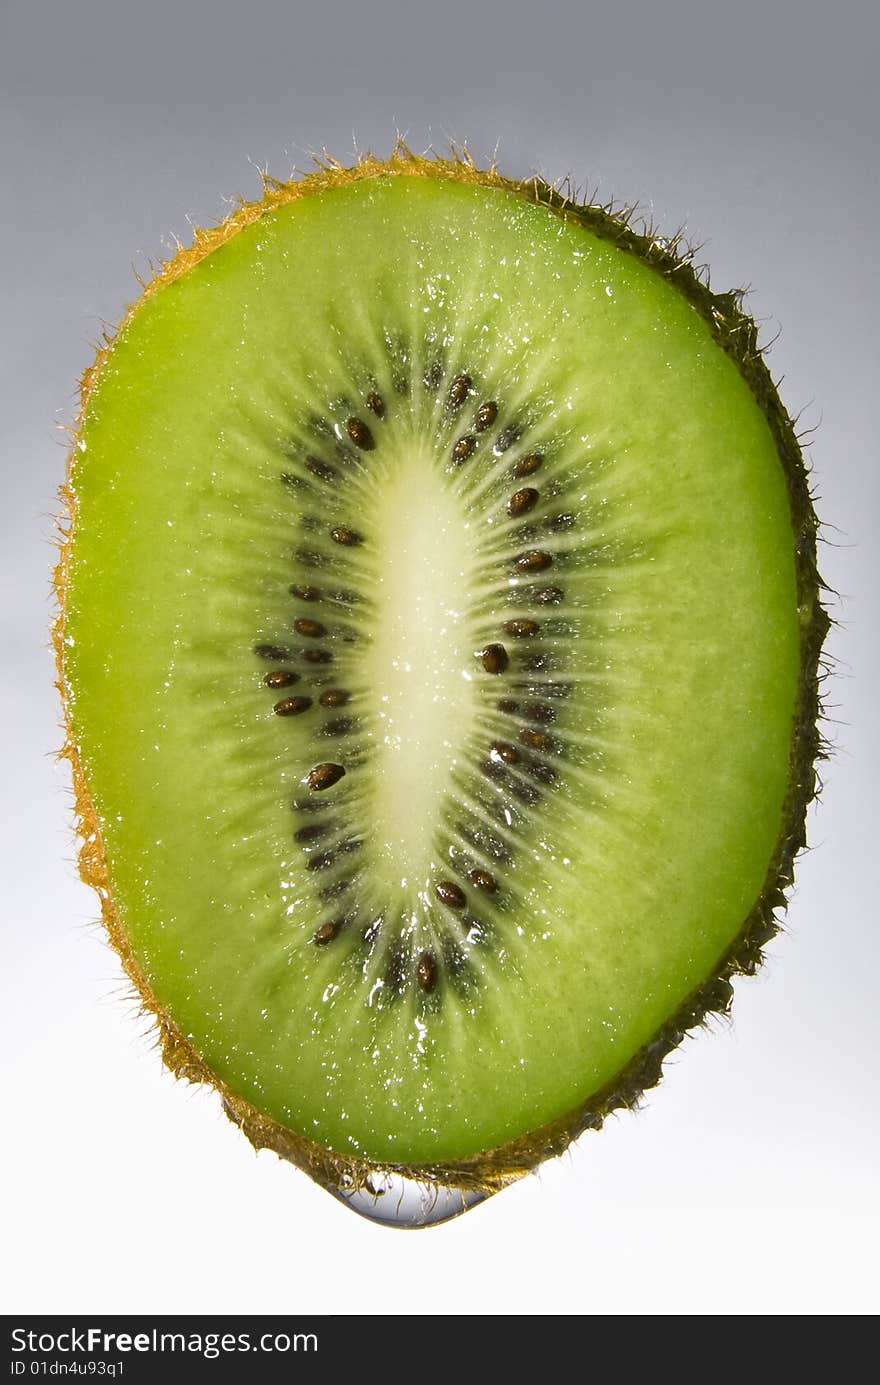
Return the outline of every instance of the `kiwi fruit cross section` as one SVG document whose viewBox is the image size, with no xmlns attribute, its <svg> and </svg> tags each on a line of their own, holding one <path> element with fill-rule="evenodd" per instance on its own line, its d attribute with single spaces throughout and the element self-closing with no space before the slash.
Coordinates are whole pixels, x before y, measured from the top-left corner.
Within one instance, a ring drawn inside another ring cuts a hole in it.
<svg viewBox="0 0 880 1385">
<path fill-rule="evenodd" d="M 520 846 L 541 838 L 541 818 L 551 807 L 560 754 L 576 765 L 577 749 L 556 725 L 559 702 L 575 690 L 566 679 L 565 647 L 578 630 L 578 611 L 555 583 L 578 556 L 573 513 L 566 509 L 564 454 L 530 399 L 480 398 L 473 374 L 430 350 L 431 343 L 399 338 L 368 362 L 370 388 L 360 397 L 343 391 L 322 417 L 307 416 L 289 445 L 296 468 L 282 473 L 281 482 L 293 491 L 292 525 L 298 531 L 284 643 L 257 643 L 253 652 L 273 666 L 263 677 L 279 717 L 304 717 L 297 749 L 315 757 L 292 804 L 295 841 L 314 880 L 313 903 L 323 913 L 313 936 L 318 947 L 334 945 L 335 960 L 373 1006 L 392 1004 L 408 990 L 427 1014 L 441 1007 L 449 991 L 464 1003 L 497 953 L 505 956 L 505 930 L 524 909 L 516 861 Z M 485 380 L 483 392 L 501 393 L 498 381 Z"/>
<path fill-rule="evenodd" d="M 487 1190 L 522 1173 L 656 1080 L 663 1054 L 710 1010 L 727 1008 L 732 974 L 753 968 L 790 880 L 818 752 L 816 670 L 825 623 L 815 568 L 815 522 L 798 444 L 735 295 L 712 295 L 685 255 L 604 210 L 578 207 L 536 181 L 518 185 L 462 160 L 423 160 L 399 150 L 391 160 L 328 167 L 296 184 L 275 184 L 161 269 L 88 373 L 67 486 L 56 637 L 82 839 L 81 869 L 100 892 L 106 926 L 178 1072 L 214 1084 L 253 1143 L 272 1147 L 332 1187 L 358 1186 L 377 1168 Z"/>
</svg>

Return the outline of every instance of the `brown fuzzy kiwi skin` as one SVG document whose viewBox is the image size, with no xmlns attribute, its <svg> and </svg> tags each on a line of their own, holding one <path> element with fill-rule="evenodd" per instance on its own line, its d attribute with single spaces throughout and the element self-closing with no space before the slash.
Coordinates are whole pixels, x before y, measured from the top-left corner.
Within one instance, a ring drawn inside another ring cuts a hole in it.
<svg viewBox="0 0 880 1385">
<path fill-rule="evenodd" d="M 146 1016 L 154 1023 L 164 1063 L 175 1076 L 217 1089 L 226 1113 L 256 1149 L 269 1148 L 333 1192 L 347 1194 L 371 1188 L 371 1175 L 390 1173 L 428 1185 L 490 1195 L 564 1151 L 585 1129 L 598 1129 L 613 1110 L 636 1107 L 643 1092 L 658 1083 L 664 1058 L 711 1015 L 728 1013 L 734 976 L 753 974 L 762 961 L 762 949 L 775 934 L 793 880 L 795 856 L 804 847 L 806 810 L 818 791 L 817 764 L 827 753 L 821 730 L 822 647 L 830 622 L 821 597 L 826 590 L 817 569 L 817 520 L 795 424 L 782 404 L 758 344 L 758 326 L 742 311 L 742 292 L 712 293 L 704 270 L 694 265 L 694 252 L 677 237 L 667 241 L 633 220 L 633 213 L 608 206 L 579 205 L 572 195 L 536 178 L 518 182 L 477 167 L 467 151 L 453 149 L 449 158 L 416 156 L 400 141 L 386 161 L 366 154 L 350 168 L 325 157 L 307 177 L 284 183 L 265 176 L 262 200 L 242 203 L 216 228 L 195 230 L 193 243 L 158 268 L 113 335 L 107 334 L 81 381 L 79 410 L 64 483 L 54 584 L 57 612 L 52 631 L 66 739 L 58 756 L 70 762 L 74 795 L 80 877 L 99 895 L 103 925 Z M 78 440 L 90 395 L 119 337 L 141 305 L 161 287 L 176 280 L 245 227 L 288 202 L 357 181 L 388 175 L 437 178 L 511 191 L 617 245 L 670 281 L 707 323 L 716 342 L 734 362 L 767 419 L 787 482 L 793 526 L 800 625 L 800 673 L 791 744 L 789 782 L 777 844 L 760 894 L 731 947 L 719 959 L 713 976 L 698 987 L 616 1077 L 582 1106 L 520 1138 L 460 1161 L 431 1165 L 376 1165 L 327 1149 L 272 1120 L 226 1086 L 206 1064 L 158 1003 L 132 951 L 113 898 L 98 818 L 77 746 L 71 691 L 65 669 L 68 576 L 77 524 L 75 473 Z"/>
</svg>

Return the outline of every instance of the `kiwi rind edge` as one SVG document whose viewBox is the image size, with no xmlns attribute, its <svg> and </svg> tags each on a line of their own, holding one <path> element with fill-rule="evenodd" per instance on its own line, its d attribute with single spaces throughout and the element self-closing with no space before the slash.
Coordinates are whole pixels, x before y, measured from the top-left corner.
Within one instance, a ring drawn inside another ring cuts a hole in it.
<svg viewBox="0 0 880 1385">
<path fill-rule="evenodd" d="M 818 789 L 817 764 L 827 753 L 821 727 L 822 646 L 830 624 L 817 565 L 818 524 L 796 425 L 783 406 L 758 343 L 758 326 L 742 309 L 743 292 L 713 293 L 704 269 L 694 264 L 694 251 L 678 236 L 668 240 L 635 221 L 633 212 L 608 205 L 580 204 L 572 193 L 554 188 L 537 176 L 521 181 L 504 178 L 494 167 L 479 169 L 467 151 L 453 148 L 449 157 L 420 156 L 399 141 L 387 160 L 366 153 L 350 168 L 326 157 L 316 161 L 316 171 L 288 183 L 263 175 L 263 198 L 241 203 L 217 227 L 195 229 L 193 242 L 157 268 L 114 332 L 107 332 L 80 383 L 80 403 L 63 487 L 54 588 L 57 610 L 52 633 L 66 738 L 59 754 L 71 766 L 80 878 L 97 892 L 107 936 L 135 990 L 142 1012 L 154 1023 L 163 1061 L 174 1076 L 215 1088 L 225 1111 L 257 1150 L 267 1148 L 307 1172 L 319 1185 L 344 1194 L 372 1188 L 371 1175 L 389 1173 L 430 1185 L 490 1195 L 564 1151 L 586 1129 L 598 1129 L 611 1111 L 636 1107 L 643 1092 L 659 1082 L 664 1058 L 711 1015 L 728 1013 L 734 976 L 753 974 L 762 962 L 762 949 L 776 935 L 794 877 L 794 860 L 806 842 L 806 812 Z M 706 321 L 716 342 L 733 360 L 767 419 L 787 482 L 794 535 L 800 628 L 800 673 L 791 744 L 789 778 L 780 834 L 760 895 L 732 945 L 719 960 L 713 976 L 700 985 L 614 1079 L 580 1107 L 522 1137 L 463 1160 L 446 1163 L 379 1165 L 325 1148 L 274 1121 L 231 1090 L 212 1072 L 159 1004 L 132 951 L 113 900 L 99 821 L 76 745 L 64 660 L 68 578 L 78 514 L 72 470 L 89 398 L 116 342 L 142 304 L 164 285 L 174 282 L 234 235 L 278 207 L 299 198 L 381 175 L 431 177 L 508 190 L 528 199 L 620 246 L 669 280 Z"/>
</svg>

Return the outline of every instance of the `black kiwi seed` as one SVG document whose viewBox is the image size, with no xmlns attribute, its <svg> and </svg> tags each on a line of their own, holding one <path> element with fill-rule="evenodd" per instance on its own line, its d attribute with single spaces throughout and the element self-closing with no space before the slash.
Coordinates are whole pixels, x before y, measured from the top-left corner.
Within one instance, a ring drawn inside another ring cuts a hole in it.
<svg viewBox="0 0 880 1385">
<path fill-rule="evenodd" d="M 462 981 L 466 978 L 467 959 L 461 948 L 450 936 L 445 939 L 443 945 L 443 961 L 445 969 L 453 976 Z"/>
<path fill-rule="evenodd" d="M 322 638 L 327 634 L 325 626 L 318 622 L 308 618 L 299 618 L 294 623 L 294 629 L 297 634 L 307 638 Z"/>
<path fill-rule="evenodd" d="M 306 844 L 317 840 L 326 835 L 331 829 L 331 825 L 326 822 L 320 823 L 310 824 L 298 829 L 294 835 L 295 841 L 302 844 Z"/>
<path fill-rule="evenodd" d="M 331 650 L 316 648 L 310 648 L 303 651 L 303 657 L 306 662 L 313 664 L 328 664 L 332 662 L 333 656 Z"/>
<path fill-rule="evenodd" d="M 437 967 L 434 955 L 430 952 L 426 951 L 419 956 L 416 968 L 416 975 L 419 987 L 428 994 L 434 989 L 437 978 Z"/>
<path fill-rule="evenodd" d="M 378 418 L 382 419 L 385 415 L 385 404 L 380 394 L 375 391 L 371 391 L 367 396 L 366 400 L 367 408 Z"/>
<path fill-rule="evenodd" d="M 526 772 L 534 779 L 544 784 L 551 784 L 555 782 L 557 777 L 555 769 L 551 765 L 541 761 L 529 760 L 524 767 Z"/>
<path fill-rule="evenodd" d="M 281 700 L 274 705 L 273 712 L 279 716 L 291 716 L 301 714 L 310 708 L 312 704 L 312 698 L 301 696 L 293 696 Z"/>
<path fill-rule="evenodd" d="M 511 637 L 517 639 L 530 638 L 537 634 L 540 628 L 539 623 L 531 619 L 517 618 L 506 622 L 503 627 L 504 632 Z"/>
<path fill-rule="evenodd" d="M 289 588 L 290 594 L 301 600 L 311 602 L 320 600 L 322 595 L 320 589 L 314 586 L 301 584 L 292 584 Z"/>
<path fill-rule="evenodd" d="M 539 469 L 543 461 L 542 455 L 537 453 L 530 453 L 519 460 L 512 469 L 512 475 L 517 478 L 521 478 L 532 474 Z"/>
<path fill-rule="evenodd" d="M 515 425 L 513 425 L 500 432 L 496 440 L 494 450 L 499 454 L 505 452 L 518 441 L 522 434 L 522 429 Z"/>
<path fill-rule="evenodd" d="M 324 690 L 320 695 L 318 700 L 323 707 L 334 708 L 346 705 L 350 698 L 350 693 L 344 689 L 333 688 Z"/>
<path fill-rule="evenodd" d="M 530 550 L 519 555 L 514 561 L 514 567 L 516 571 L 521 572 L 541 571 L 551 566 L 553 559 L 551 554 L 538 550 Z"/>
<path fill-rule="evenodd" d="M 444 880 L 436 883 L 435 892 L 439 900 L 448 907 L 455 910 L 462 910 L 466 904 L 466 897 L 462 889 L 452 881 Z"/>
<path fill-rule="evenodd" d="M 366 451 L 374 450 L 375 442 L 372 432 L 367 424 L 357 417 L 352 417 L 347 420 L 346 427 L 347 434 L 354 445 L 360 449 Z"/>
<path fill-rule="evenodd" d="M 398 993 L 403 989 L 405 978 L 405 972 L 404 959 L 400 951 L 395 951 L 390 956 L 385 969 L 385 982 L 391 991 Z"/>
<path fill-rule="evenodd" d="M 497 418 L 498 408 L 496 401 L 488 401 L 479 406 L 474 419 L 474 427 L 476 431 L 481 432 L 491 427 Z"/>
<path fill-rule="evenodd" d="M 503 713 L 510 714 L 515 714 L 518 710 L 518 704 L 515 700 L 507 698 L 502 698 L 496 704 L 497 710 Z"/>
<path fill-rule="evenodd" d="M 319 927 L 313 936 L 313 941 L 320 946 L 325 945 L 338 935 L 343 925 L 344 920 L 340 919 L 326 922 Z"/>
<path fill-rule="evenodd" d="M 512 858 L 510 851 L 506 842 L 487 830 L 481 822 L 478 826 L 466 820 L 456 823 L 457 830 L 463 839 L 485 854 L 491 855 L 495 860 L 505 864 L 511 864 Z"/>
<path fill-rule="evenodd" d="M 531 487 L 525 487 L 513 493 L 507 503 L 508 514 L 512 517 L 516 517 L 530 511 L 536 504 L 539 498 L 539 492 Z"/>
<path fill-rule="evenodd" d="M 317 871 L 325 869 L 337 862 L 340 856 L 351 854 L 359 850 L 362 843 L 359 839 L 349 839 L 326 851 L 312 855 L 307 862 L 307 868 L 311 871 Z"/>
<path fill-rule="evenodd" d="M 362 541 L 361 535 L 355 531 L 347 527 L 335 527 L 330 532 L 330 536 L 334 542 L 343 546 L 351 547 L 360 545 Z"/>
<path fill-rule="evenodd" d="M 357 724 L 355 719 L 350 717 L 339 717 L 326 722 L 322 729 L 322 734 L 329 736 L 336 737 L 350 734 L 355 728 Z"/>
<path fill-rule="evenodd" d="M 313 551 L 305 549 L 298 549 L 294 556 L 296 561 L 300 566 L 307 567 L 320 567 L 323 562 L 321 555 Z"/>
<path fill-rule="evenodd" d="M 541 751 L 548 751 L 552 749 L 554 744 L 551 737 L 544 732 L 534 730 L 527 728 L 521 731 L 519 738 L 522 744 L 534 749 Z"/>
<path fill-rule="evenodd" d="M 375 939 L 378 935 L 384 921 L 384 916 L 379 916 L 368 923 L 362 931 L 362 935 L 363 941 L 372 944 Z"/>
<path fill-rule="evenodd" d="M 517 544 L 532 544 L 538 541 L 540 531 L 539 526 L 533 523 L 520 523 L 517 529 L 511 536 L 511 541 Z"/>
<path fill-rule="evenodd" d="M 456 465 L 460 465 L 470 458 L 474 451 L 476 446 L 476 439 L 471 435 L 465 435 L 456 442 L 452 450 L 452 458 Z"/>
<path fill-rule="evenodd" d="M 499 759 L 493 759 L 490 754 L 490 757 L 484 761 L 480 767 L 483 774 L 487 777 L 497 782 L 502 782 L 506 780 L 506 772 L 502 764 Z"/>
<path fill-rule="evenodd" d="M 335 481 L 339 479 L 339 474 L 335 468 L 313 456 L 306 457 L 306 466 L 310 473 L 322 480 L 329 481 Z"/>
<path fill-rule="evenodd" d="M 556 714 L 555 709 L 545 704 L 539 703 L 531 703 L 524 707 L 524 716 L 530 720 L 545 724 L 554 722 Z"/>
<path fill-rule="evenodd" d="M 339 899 L 350 892 L 355 882 L 354 878 L 346 876 L 331 881 L 318 891 L 319 899 L 324 903 Z"/>
<path fill-rule="evenodd" d="M 443 370 L 442 365 L 435 360 L 426 370 L 424 374 L 424 383 L 426 388 L 430 390 L 436 389 L 443 377 Z"/>
<path fill-rule="evenodd" d="M 508 764 L 516 764 L 520 758 L 519 752 L 511 743 L 499 740 L 494 742 L 491 747 L 492 753 Z"/>
<path fill-rule="evenodd" d="M 493 643 L 484 647 L 479 656 L 485 671 L 491 674 L 500 674 L 504 672 L 509 663 L 507 652 L 503 644 Z"/>
<path fill-rule="evenodd" d="M 511 791 L 515 798 L 531 807 L 540 801 L 541 795 L 540 791 L 532 784 L 521 781 L 514 783 L 511 787 Z"/>
<path fill-rule="evenodd" d="M 479 868 L 475 868 L 468 872 L 468 878 L 477 888 L 486 893 L 495 893 L 497 889 L 497 883 L 495 877 L 485 870 Z"/>
<path fill-rule="evenodd" d="M 460 408 L 470 392 L 472 385 L 471 377 L 463 373 L 455 378 L 450 387 L 448 394 L 448 403 L 453 408 Z"/>
<path fill-rule="evenodd" d="M 291 686 L 299 681 L 300 675 L 292 670 L 276 670 L 266 674 L 262 683 L 271 688 L 282 688 Z"/>
<path fill-rule="evenodd" d="M 537 589 L 532 593 L 535 603 L 543 605 L 557 604 L 563 599 L 564 594 L 561 588 L 553 586 L 549 587 Z"/>
<path fill-rule="evenodd" d="M 307 782 L 310 789 L 314 791 L 323 791 L 333 786 L 344 776 L 346 772 L 343 766 L 333 763 L 325 762 L 314 766 L 308 775 Z"/>
<path fill-rule="evenodd" d="M 256 656 L 262 659 L 273 662 L 282 662 L 288 659 L 290 655 L 288 650 L 279 646 L 268 644 L 259 644 L 255 646 L 253 651 Z"/>
<path fill-rule="evenodd" d="M 323 438 L 330 439 L 334 437 L 333 427 L 329 421 L 324 415 L 318 414 L 313 414 L 309 420 L 309 426 L 312 432 L 316 435 Z"/>
</svg>

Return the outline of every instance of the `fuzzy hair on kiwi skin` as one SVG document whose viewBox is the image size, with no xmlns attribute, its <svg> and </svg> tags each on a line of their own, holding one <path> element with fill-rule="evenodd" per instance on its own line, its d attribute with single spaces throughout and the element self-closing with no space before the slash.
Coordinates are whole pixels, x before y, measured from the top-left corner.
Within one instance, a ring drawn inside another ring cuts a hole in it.
<svg viewBox="0 0 880 1385">
<path fill-rule="evenodd" d="M 822 601 L 824 586 L 817 570 L 817 520 L 795 424 L 781 402 L 758 343 L 758 326 L 742 309 L 742 292 L 712 293 L 705 271 L 693 265 L 693 252 L 677 237 L 668 242 L 612 206 L 582 204 L 536 177 L 521 182 L 504 178 L 494 167 L 481 171 L 466 150 L 453 148 L 449 158 L 416 155 L 399 140 L 387 161 L 365 153 L 351 168 L 326 157 L 316 161 L 316 171 L 294 182 L 281 182 L 263 174 L 263 197 L 257 202 L 242 201 L 216 228 L 195 230 L 193 243 L 159 266 L 113 334 L 106 333 L 94 361 L 83 374 L 59 522 L 59 559 L 53 576 L 57 611 L 52 634 L 66 735 L 59 756 L 70 763 L 75 803 L 79 875 L 99 896 L 103 926 L 141 1005 L 155 1027 L 164 1064 L 175 1076 L 211 1086 L 219 1093 L 225 1113 L 256 1149 L 269 1148 L 331 1191 L 349 1193 L 371 1188 L 370 1177 L 385 1172 L 433 1186 L 489 1195 L 520 1178 L 546 1159 L 560 1154 L 586 1129 L 598 1129 L 613 1110 L 636 1107 L 642 1092 L 658 1083 L 664 1058 L 712 1014 L 729 1011 L 734 976 L 753 974 L 762 961 L 762 949 L 775 934 L 794 876 L 794 860 L 805 843 L 805 811 L 817 792 L 817 763 L 827 753 L 820 730 L 822 647 L 830 622 Z M 78 511 L 71 473 L 88 399 L 120 336 L 141 305 L 161 287 L 174 282 L 241 230 L 285 203 L 358 181 L 387 175 L 444 179 L 512 192 L 624 249 L 672 283 L 707 323 L 714 339 L 735 364 L 767 420 L 787 482 L 794 539 L 800 634 L 800 671 L 789 762 L 789 780 L 779 837 L 761 892 L 732 946 L 719 958 L 714 975 L 701 985 L 613 1080 L 580 1107 L 525 1136 L 461 1161 L 439 1165 L 376 1165 L 321 1146 L 279 1124 L 229 1089 L 208 1067 L 158 1003 L 131 949 L 113 900 L 99 822 L 76 746 L 65 666 L 68 576 Z"/>
</svg>

